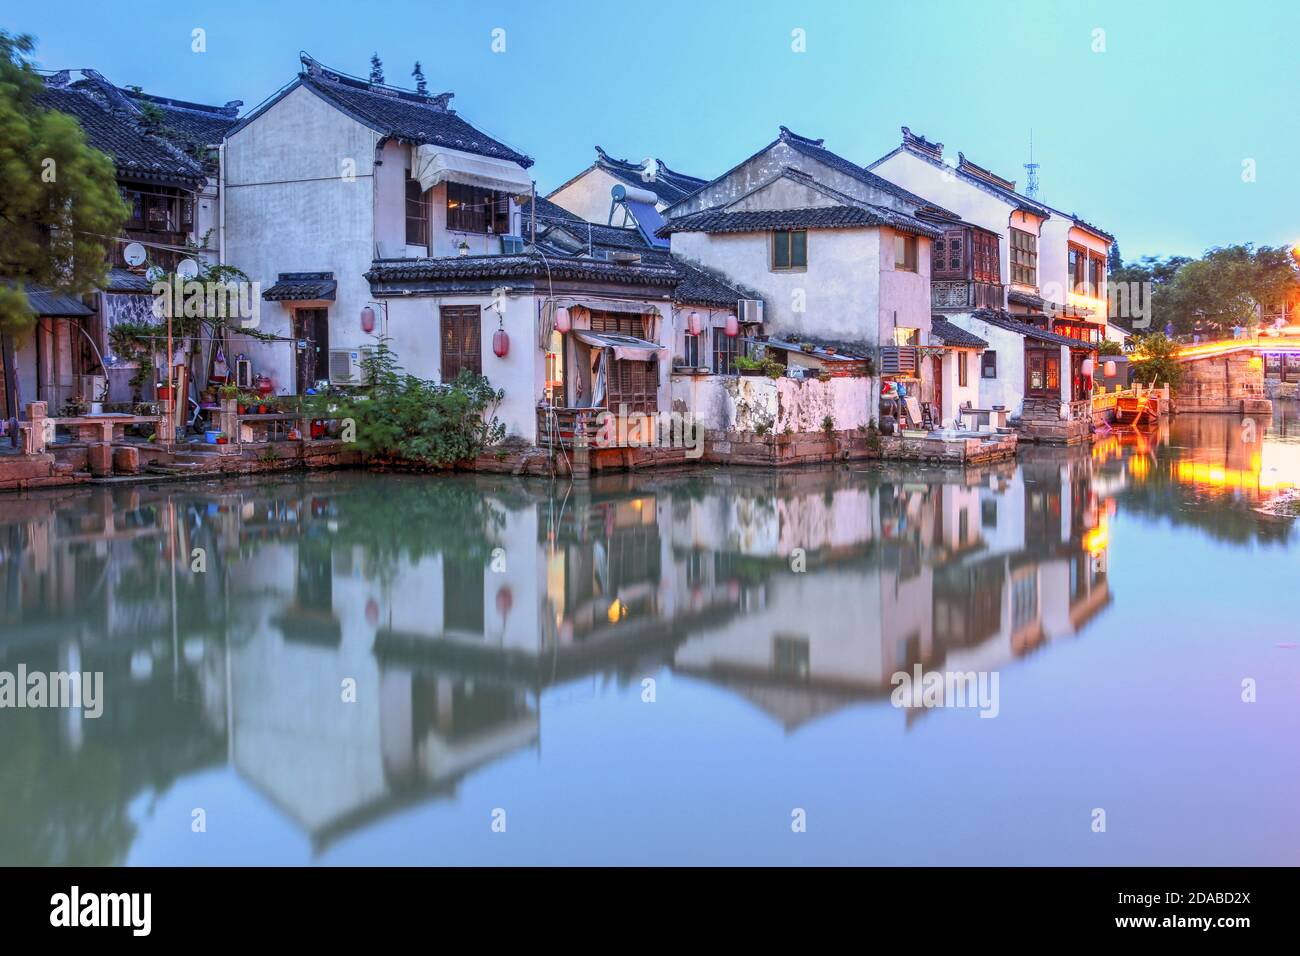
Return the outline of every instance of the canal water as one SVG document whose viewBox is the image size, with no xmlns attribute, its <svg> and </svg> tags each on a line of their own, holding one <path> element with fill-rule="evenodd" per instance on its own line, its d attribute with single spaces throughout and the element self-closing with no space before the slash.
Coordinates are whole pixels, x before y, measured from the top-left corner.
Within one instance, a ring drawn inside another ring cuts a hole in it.
<svg viewBox="0 0 1300 956">
<path fill-rule="evenodd" d="M 87 864 L 1295 864 L 1300 862 L 1300 531 L 1255 509 L 1300 482 L 1300 423 L 1293 405 L 1258 423 L 1222 416 L 1181 416 L 1154 434 L 1114 436 L 1086 449 L 1023 449 L 1019 461 L 965 471 L 859 464 L 778 473 L 736 469 L 612 476 L 573 486 L 500 477 L 429 477 L 348 472 L 0 497 L 0 672 L 102 672 L 101 716 L 70 709 L 0 709 L 0 864 Z M 975 678 L 934 696 L 920 690 L 955 674 Z"/>
</svg>

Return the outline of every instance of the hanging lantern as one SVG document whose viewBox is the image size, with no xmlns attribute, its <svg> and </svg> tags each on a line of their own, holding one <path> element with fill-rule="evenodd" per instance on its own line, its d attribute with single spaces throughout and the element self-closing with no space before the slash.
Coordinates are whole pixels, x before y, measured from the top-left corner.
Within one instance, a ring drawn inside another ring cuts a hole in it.
<svg viewBox="0 0 1300 956">
<path fill-rule="evenodd" d="M 1114 378 L 1117 374 L 1117 367 L 1116 362 L 1112 360 L 1107 360 L 1103 366 L 1104 374 L 1107 378 Z"/>
<path fill-rule="evenodd" d="M 724 331 L 727 337 L 736 337 L 739 333 L 739 324 L 735 315 L 727 315 Z"/>
<path fill-rule="evenodd" d="M 693 336 L 697 336 L 701 334 L 703 327 L 698 313 L 693 311 L 688 315 L 687 327 L 688 333 Z"/>
<path fill-rule="evenodd" d="M 570 315 L 567 307 L 558 307 L 555 311 L 555 330 L 563 334 L 568 332 L 571 327 Z"/>
<path fill-rule="evenodd" d="M 361 312 L 361 326 L 364 333 L 369 334 L 373 333 L 376 321 L 375 310 L 369 306 L 365 306 Z"/>
<path fill-rule="evenodd" d="M 1095 369 L 1095 365 L 1092 358 L 1085 358 L 1081 365 L 1081 374 L 1087 377 L 1092 377 Z"/>
<path fill-rule="evenodd" d="M 499 328 L 493 335 L 493 350 L 495 355 L 499 358 L 503 358 L 508 354 L 509 346 L 509 339 L 508 334 L 503 328 Z"/>
</svg>

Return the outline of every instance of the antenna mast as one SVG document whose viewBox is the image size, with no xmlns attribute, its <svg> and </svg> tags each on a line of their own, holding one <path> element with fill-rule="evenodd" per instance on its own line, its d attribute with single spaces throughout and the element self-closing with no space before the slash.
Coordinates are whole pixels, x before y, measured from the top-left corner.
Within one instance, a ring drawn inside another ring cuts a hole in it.
<svg viewBox="0 0 1300 956">
<path fill-rule="evenodd" d="M 1033 157 L 1033 144 L 1032 127 L 1030 133 L 1030 141 L 1029 162 L 1023 165 L 1027 173 L 1026 195 L 1030 198 L 1037 198 L 1039 183 L 1038 174 L 1039 164 L 1034 162 Z"/>
</svg>

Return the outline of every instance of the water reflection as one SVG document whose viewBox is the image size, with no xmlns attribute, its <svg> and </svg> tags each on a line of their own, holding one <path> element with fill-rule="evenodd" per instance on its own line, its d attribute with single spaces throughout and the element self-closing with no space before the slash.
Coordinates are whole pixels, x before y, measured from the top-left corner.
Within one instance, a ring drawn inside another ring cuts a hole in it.
<svg viewBox="0 0 1300 956">
<path fill-rule="evenodd" d="M 1152 512 L 1226 536 L 1285 541 L 1289 531 L 1244 506 L 1298 475 L 1299 424 L 1283 417 L 1265 442 L 1245 442 L 1234 420 L 1185 417 L 1158 434 L 1068 452 L 1032 450 L 1021 461 L 960 473 L 888 466 L 772 473 L 725 471 L 605 478 L 569 489 L 507 479 L 344 474 L 241 483 L 194 483 L 40 495 L 0 500 L 0 668 L 104 670 L 107 711 L 97 722 L 68 711 L 0 711 L 0 859 L 7 863 L 118 863 L 128 859 L 151 807 L 179 782 L 220 769 L 275 807 L 318 855 L 407 809 L 455 797 L 465 781 L 497 762 L 541 750 L 548 737 L 543 718 L 556 691 L 581 684 L 639 693 L 646 675 L 686 678 L 709 688 L 712 700 L 742 702 L 793 739 L 834 712 L 887 698 L 893 672 L 912 669 L 997 670 L 1084 634 L 1115 599 L 1108 567 L 1117 510 Z M 928 714 L 885 706 L 888 719 L 903 731 Z M 1257 482 L 1201 482 L 1202 466 L 1210 476 L 1250 472 Z"/>
</svg>

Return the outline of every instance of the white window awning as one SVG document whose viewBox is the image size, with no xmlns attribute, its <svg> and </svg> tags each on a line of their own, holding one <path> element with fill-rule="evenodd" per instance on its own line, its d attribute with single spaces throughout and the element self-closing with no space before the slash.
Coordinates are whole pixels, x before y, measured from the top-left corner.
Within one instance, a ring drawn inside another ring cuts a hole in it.
<svg viewBox="0 0 1300 956">
<path fill-rule="evenodd" d="M 664 346 L 641 339 L 621 334 L 602 332 L 598 333 L 585 330 L 575 330 L 574 334 L 578 340 L 594 347 L 612 349 L 616 360 L 647 361 L 656 357 L 659 352 L 664 351 Z"/>
<path fill-rule="evenodd" d="M 513 195 L 531 195 L 532 183 L 525 169 L 516 162 L 474 154 L 431 144 L 421 144 L 416 148 L 412 174 L 420 183 L 423 190 L 427 191 L 442 182 L 455 182 L 503 192 Z"/>
</svg>

